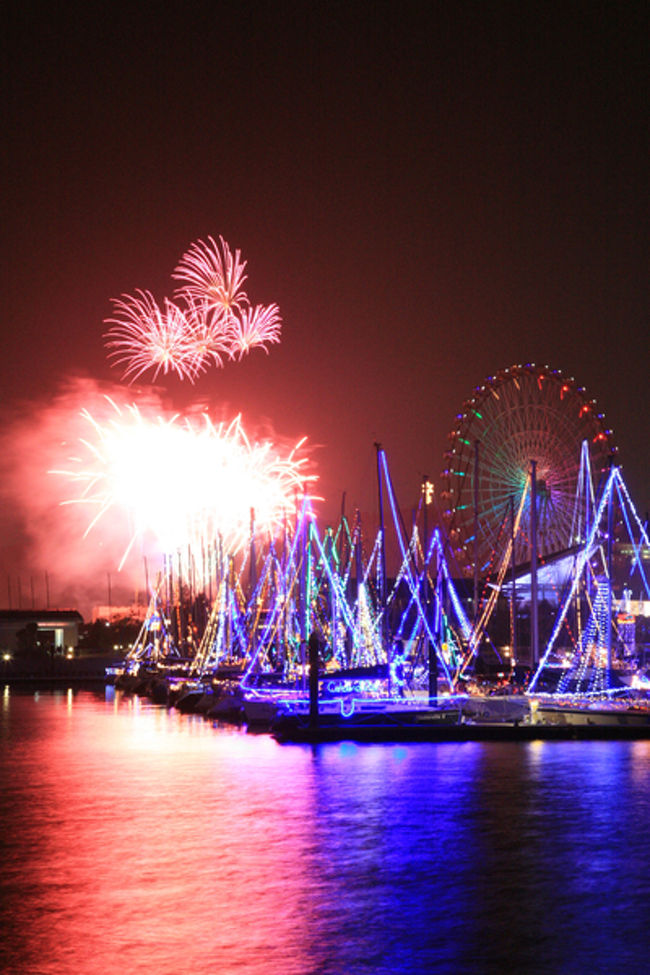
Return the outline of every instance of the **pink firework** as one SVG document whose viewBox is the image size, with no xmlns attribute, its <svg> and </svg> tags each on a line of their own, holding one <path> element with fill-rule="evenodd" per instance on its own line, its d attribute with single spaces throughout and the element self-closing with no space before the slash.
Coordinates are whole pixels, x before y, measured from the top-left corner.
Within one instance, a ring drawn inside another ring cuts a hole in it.
<svg viewBox="0 0 650 975">
<path fill-rule="evenodd" d="M 188 307 L 186 318 L 188 326 L 187 340 L 191 355 L 187 362 L 196 364 L 196 374 L 205 370 L 209 364 L 222 367 L 226 358 L 233 359 L 234 336 L 230 316 L 223 316 L 221 312 L 191 303 Z"/>
<path fill-rule="evenodd" d="M 258 305 L 254 309 L 249 306 L 243 310 L 239 316 L 233 316 L 233 351 L 239 359 L 254 347 L 262 347 L 266 350 L 266 345 L 270 343 L 278 343 L 280 339 L 281 320 L 278 307 L 275 303 L 269 306 Z"/>
<path fill-rule="evenodd" d="M 205 366 L 200 353 L 200 330 L 196 318 L 165 298 L 164 307 L 160 307 L 150 292 L 138 291 L 135 296 L 125 295 L 113 301 L 115 317 L 105 320 L 111 327 L 105 336 L 110 358 L 125 366 L 123 378 L 133 381 L 149 369 L 154 369 L 154 381 L 160 373 L 166 374 L 173 371 L 181 378 L 193 380 Z"/>
<path fill-rule="evenodd" d="M 221 236 L 217 242 L 210 236 L 207 241 L 197 240 L 182 257 L 172 276 L 183 283 L 175 292 L 173 302 L 166 298 L 160 307 L 149 291 L 138 291 L 135 297 L 126 295 L 114 300 L 114 316 L 105 322 L 111 326 L 105 337 L 110 359 L 124 367 L 123 379 L 133 382 L 151 368 L 154 380 L 161 374 L 175 373 L 179 378 L 194 381 L 209 365 L 222 366 L 225 359 L 240 359 L 252 349 L 279 342 L 282 323 L 277 304 L 252 307 L 242 287 L 246 277 L 244 273 L 246 265 L 237 249 L 234 253 Z"/>
<path fill-rule="evenodd" d="M 249 302 L 242 287 L 246 277 L 245 273 L 246 261 L 242 261 L 240 251 L 236 250 L 234 254 L 220 235 L 218 244 L 211 236 L 207 241 L 199 240 L 193 243 L 187 252 L 183 255 L 172 276 L 183 284 L 176 291 L 176 298 L 205 304 L 208 309 L 215 309 L 226 315 Z"/>
</svg>

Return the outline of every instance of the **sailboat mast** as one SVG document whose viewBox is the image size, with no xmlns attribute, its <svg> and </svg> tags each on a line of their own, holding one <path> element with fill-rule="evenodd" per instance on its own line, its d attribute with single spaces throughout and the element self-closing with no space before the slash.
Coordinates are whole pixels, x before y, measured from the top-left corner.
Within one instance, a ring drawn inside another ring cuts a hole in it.
<svg viewBox="0 0 650 975">
<path fill-rule="evenodd" d="M 539 639 L 538 616 L 537 539 L 537 460 L 531 460 L 531 515 L 530 519 L 531 533 L 531 590 L 530 613 L 532 662 L 533 667 L 536 671 L 539 662 Z"/>
<path fill-rule="evenodd" d="M 379 600 L 379 606 L 382 622 L 382 640 L 387 656 L 389 652 L 387 635 L 386 601 L 386 556 L 384 510 L 383 501 L 383 481 L 381 467 L 381 461 L 383 450 L 380 443 L 375 443 L 377 462 L 378 503 L 379 519 L 380 543 L 380 564 L 378 578 Z"/>
</svg>

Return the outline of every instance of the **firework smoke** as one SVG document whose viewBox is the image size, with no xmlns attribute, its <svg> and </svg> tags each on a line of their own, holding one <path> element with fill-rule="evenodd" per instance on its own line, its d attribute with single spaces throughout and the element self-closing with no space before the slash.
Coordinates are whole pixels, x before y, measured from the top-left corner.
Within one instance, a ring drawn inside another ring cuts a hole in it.
<svg viewBox="0 0 650 975">
<path fill-rule="evenodd" d="M 49 574 L 57 605 L 85 605 L 105 601 L 105 580 L 110 572 L 129 602 L 135 589 L 143 587 L 143 558 L 157 566 L 164 554 L 177 553 L 199 565 L 211 543 L 218 539 L 221 549 L 234 554 L 248 536 L 252 508 L 259 533 L 271 535 L 315 481 L 301 443 L 290 449 L 248 437 L 240 417 L 221 423 L 201 412 L 183 416 L 173 413 L 153 391 L 139 396 L 137 405 L 125 401 L 123 388 L 80 379 L 69 381 L 58 397 L 46 407 L 31 406 L 6 426 L 0 439 L 8 471 L 1 488 L 4 573 L 14 576 L 20 569 L 11 559 L 22 552 L 22 573 Z"/>
<path fill-rule="evenodd" d="M 123 388 L 78 378 L 68 380 L 51 403 L 29 405 L 8 421 L 0 435 L 7 474 L 0 487 L 3 570 L 8 580 L 11 606 L 11 578 L 48 574 L 54 596 L 51 604 L 83 606 L 106 600 L 96 591 L 112 573 L 119 573 L 123 602 L 142 584 L 143 559 L 156 564 L 171 557 L 204 578 L 211 551 L 233 556 L 249 538 L 252 512 L 257 536 L 272 536 L 314 484 L 302 441 L 291 449 L 278 446 L 269 438 L 248 437 L 240 415 L 223 422 L 198 407 L 183 416 L 171 411 L 154 388 L 138 392 L 138 402 L 125 401 Z M 159 304 L 150 292 L 141 290 L 114 300 L 105 338 L 109 359 L 123 368 L 123 378 L 131 383 L 147 373 L 194 381 L 203 371 L 279 341 L 282 322 L 277 304 L 252 306 L 244 289 L 246 262 L 221 238 L 193 242 L 172 273 L 177 285 L 172 298 Z"/>
</svg>

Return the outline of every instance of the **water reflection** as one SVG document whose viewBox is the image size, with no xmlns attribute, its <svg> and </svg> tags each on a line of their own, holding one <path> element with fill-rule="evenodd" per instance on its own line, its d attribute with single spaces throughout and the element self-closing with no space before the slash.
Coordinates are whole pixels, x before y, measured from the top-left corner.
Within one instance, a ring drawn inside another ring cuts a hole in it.
<svg viewBox="0 0 650 975">
<path fill-rule="evenodd" d="M 648 942 L 641 904 L 650 891 L 645 836 L 650 800 L 650 746 L 646 743 L 447 744 L 439 745 L 280 747 L 267 736 L 253 736 L 117 694 L 76 693 L 25 695 L 3 694 L 0 817 L 3 929 L 9 931 L 0 948 L 0 970 L 16 973 L 174 973 L 198 971 L 261 973 L 528 972 L 611 971 L 640 957 Z"/>
</svg>

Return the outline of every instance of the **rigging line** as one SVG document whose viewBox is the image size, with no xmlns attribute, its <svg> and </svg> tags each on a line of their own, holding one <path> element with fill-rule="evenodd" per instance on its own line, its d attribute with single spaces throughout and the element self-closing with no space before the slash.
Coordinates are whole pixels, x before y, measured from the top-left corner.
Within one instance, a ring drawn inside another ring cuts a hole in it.
<svg viewBox="0 0 650 975">
<path fill-rule="evenodd" d="M 578 559 L 578 567 L 574 581 L 571 587 L 570 594 L 557 617 L 556 622 L 548 642 L 546 650 L 529 685 L 527 693 L 532 693 L 551 652 L 567 613 L 570 602 L 574 594 L 588 558 L 588 554 L 591 549 L 603 515 L 604 510 L 616 480 L 620 477 L 619 468 L 612 467 L 603 492 L 589 537 L 585 546 Z"/>
</svg>

